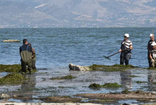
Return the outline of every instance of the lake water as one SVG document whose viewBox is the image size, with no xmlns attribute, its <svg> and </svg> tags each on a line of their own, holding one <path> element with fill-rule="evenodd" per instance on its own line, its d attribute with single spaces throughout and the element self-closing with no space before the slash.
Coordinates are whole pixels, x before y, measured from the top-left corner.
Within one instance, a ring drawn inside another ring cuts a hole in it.
<svg viewBox="0 0 156 105">
<path fill-rule="evenodd" d="M 21 42 L 15 43 L 6 43 L 0 42 L 0 64 L 20 64 L 19 48 L 22 44 L 22 41 L 25 37 L 31 43 L 37 54 L 37 68 L 41 69 L 37 73 L 30 75 L 26 75 L 31 81 L 25 81 L 22 85 L 16 86 L 0 86 L 0 92 L 9 93 L 9 94 L 15 91 L 21 91 L 22 95 L 25 92 L 31 93 L 36 92 L 30 97 L 34 97 L 55 96 L 62 96 L 66 95 L 73 96 L 76 94 L 85 93 L 99 93 L 120 92 L 127 88 L 131 91 L 142 90 L 155 92 L 156 71 L 142 69 L 148 67 L 147 56 L 147 44 L 149 40 L 149 35 L 155 28 L 58 28 L 36 29 L 17 29 L 0 29 L 0 35 L 1 41 L 9 39 L 16 39 L 21 40 Z M 112 57 L 111 56 L 111 60 L 106 59 L 102 56 L 106 56 L 116 52 L 120 49 L 120 45 L 122 40 L 125 33 L 130 33 L 130 39 L 133 43 L 132 59 L 130 60 L 130 64 L 141 67 L 134 70 L 129 70 L 125 72 L 113 72 L 93 71 L 81 72 L 68 70 L 68 64 L 71 63 L 78 65 L 88 66 L 94 64 L 101 64 L 108 65 L 119 64 L 120 53 Z M 87 87 L 92 83 L 97 83 L 101 84 L 108 83 L 112 83 L 116 82 L 122 85 L 122 88 L 116 89 L 114 90 L 108 89 L 92 90 Z M 76 78 L 72 80 L 55 80 L 53 81 L 49 78 L 56 77 L 65 76 L 70 74 L 76 77 Z M 43 102 L 40 100 L 22 100 L 10 99 L 6 101 L 25 102 Z M 141 103 L 135 100 L 131 100 L 123 101 L 122 100 L 117 103 Z M 0 73 L 0 77 L 2 77 L 8 73 Z M 132 75 L 135 75 L 139 77 L 133 78 L 129 77 Z M 137 81 L 144 81 L 145 83 L 138 84 Z M 49 70 L 42 70 L 41 68 L 46 68 Z M 150 81 L 152 77 L 154 81 Z M 4 100 L 0 100 L 1 103 Z"/>
<path fill-rule="evenodd" d="M 132 52 L 132 59 L 130 60 L 130 64 L 141 67 L 148 67 L 147 56 L 147 44 L 149 40 L 149 35 L 155 28 L 58 28 L 36 29 L 23 29 L 17 28 L 19 29 L 0 29 L 0 39 L 3 40 L 12 39 L 16 39 L 21 40 L 21 43 L 6 43 L 0 42 L 0 64 L 20 64 L 19 48 L 22 44 L 22 41 L 25 37 L 31 43 L 37 54 L 37 67 L 40 68 L 47 68 L 64 67 L 68 66 L 69 63 L 71 63 L 79 65 L 84 65 L 101 64 L 108 65 L 119 64 L 119 54 L 115 55 L 116 56 L 111 57 L 111 60 L 108 60 L 103 57 L 104 55 L 106 56 L 114 53 L 118 51 L 120 47 L 120 44 L 123 39 L 123 37 L 125 33 L 129 33 L 130 35 L 130 39 L 133 43 L 134 48 Z"/>
</svg>

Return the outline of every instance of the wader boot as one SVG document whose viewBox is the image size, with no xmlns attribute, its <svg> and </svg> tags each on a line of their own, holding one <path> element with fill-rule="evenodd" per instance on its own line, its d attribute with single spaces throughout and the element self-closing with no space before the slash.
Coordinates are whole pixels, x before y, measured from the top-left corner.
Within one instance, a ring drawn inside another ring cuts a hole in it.
<svg viewBox="0 0 156 105">
<path fill-rule="evenodd" d="M 36 60 L 36 53 L 35 55 L 32 59 L 32 69 L 36 69 L 36 64 L 35 66 Z"/>
<path fill-rule="evenodd" d="M 26 74 L 26 65 L 28 65 L 28 69 L 30 74 L 31 74 L 32 62 L 32 53 L 27 51 L 23 51 L 20 53 L 21 57 L 21 62 L 22 68 L 22 72 L 25 72 Z"/>
</svg>

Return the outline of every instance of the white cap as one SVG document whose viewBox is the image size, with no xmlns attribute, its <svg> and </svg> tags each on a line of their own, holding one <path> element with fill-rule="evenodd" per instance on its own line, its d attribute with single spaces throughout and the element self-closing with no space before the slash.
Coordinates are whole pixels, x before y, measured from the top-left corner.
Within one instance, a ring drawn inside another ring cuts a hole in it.
<svg viewBox="0 0 156 105">
<path fill-rule="evenodd" d="M 154 36 L 153 32 L 151 35 L 150 33 L 150 37 Z"/>
<path fill-rule="evenodd" d="M 129 38 L 129 34 L 127 32 L 124 36 Z"/>
</svg>

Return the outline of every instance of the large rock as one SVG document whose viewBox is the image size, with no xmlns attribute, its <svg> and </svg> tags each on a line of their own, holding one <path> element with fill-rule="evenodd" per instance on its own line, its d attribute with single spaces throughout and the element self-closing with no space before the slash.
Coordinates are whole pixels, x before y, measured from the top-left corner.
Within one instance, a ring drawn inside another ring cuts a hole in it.
<svg viewBox="0 0 156 105">
<path fill-rule="evenodd" d="M 3 40 L 3 42 L 20 42 L 20 40 L 8 39 L 10 40 Z"/>
<path fill-rule="evenodd" d="M 0 96 L 0 98 L 5 99 L 5 98 L 9 98 L 11 97 L 7 94 L 2 93 Z"/>
<path fill-rule="evenodd" d="M 70 63 L 69 66 L 69 70 L 82 71 L 87 71 L 91 70 L 89 67 L 85 66 L 73 65 L 75 64 Z"/>
</svg>

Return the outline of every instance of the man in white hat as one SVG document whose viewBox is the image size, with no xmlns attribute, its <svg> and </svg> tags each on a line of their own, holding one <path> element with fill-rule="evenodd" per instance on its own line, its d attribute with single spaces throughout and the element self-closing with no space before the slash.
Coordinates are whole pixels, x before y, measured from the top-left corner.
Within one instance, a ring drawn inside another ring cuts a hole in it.
<svg viewBox="0 0 156 105">
<path fill-rule="evenodd" d="M 119 51 L 121 53 L 120 58 L 120 63 L 122 66 L 125 62 L 126 65 L 129 65 L 129 60 L 131 57 L 131 51 L 133 48 L 132 43 L 129 39 L 129 35 L 127 32 L 124 36 L 124 39 L 121 43 L 121 47 Z"/>
<path fill-rule="evenodd" d="M 155 62 L 155 60 L 156 56 L 155 58 L 156 45 L 156 41 L 154 37 L 154 36 L 153 32 L 151 35 L 150 33 L 150 37 L 149 35 L 150 39 L 147 46 L 148 52 L 148 59 L 149 67 L 154 67 L 155 65 L 154 66 Z"/>
</svg>

